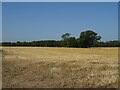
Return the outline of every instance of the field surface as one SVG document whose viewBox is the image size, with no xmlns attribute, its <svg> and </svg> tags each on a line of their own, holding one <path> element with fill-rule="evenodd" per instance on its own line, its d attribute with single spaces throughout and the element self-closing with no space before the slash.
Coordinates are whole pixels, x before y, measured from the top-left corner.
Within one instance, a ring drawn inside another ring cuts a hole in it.
<svg viewBox="0 0 120 90">
<path fill-rule="evenodd" d="M 117 87 L 118 73 L 118 48 L 65 48 L 35 47 L 3 47 L 3 56 L 2 54 L 3 60 L 3 88 L 54 88 L 99 88 L 103 88 L 107 87 L 112 88 Z"/>
</svg>

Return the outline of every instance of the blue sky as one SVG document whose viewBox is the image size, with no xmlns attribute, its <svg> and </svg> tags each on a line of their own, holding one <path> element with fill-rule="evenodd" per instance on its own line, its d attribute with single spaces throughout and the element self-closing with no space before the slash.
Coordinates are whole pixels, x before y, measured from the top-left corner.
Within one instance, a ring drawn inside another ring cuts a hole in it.
<svg viewBox="0 0 120 90">
<path fill-rule="evenodd" d="M 0 1 L 0 42 L 2 42 L 2 3 Z"/>
<path fill-rule="evenodd" d="M 118 3 L 104 3 L 106 2 L 100 3 L 92 3 L 94 2 L 88 3 L 81 3 L 83 2 L 75 3 L 64 3 L 52 3 L 54 2 L 46 3 L 47 2 L 43 3 L 43 2 L 36 3 L 30 2 L 32 3 L 24 3 L 26 2 L 20 3 L 11 3 L 5 2 L 1 5 L 3 5 L 2 9 L 3 19 L 2 25 L 3 23 L 3 41 L 24 41 L 43 40 L 60 40 L 62 34 L 68 32 L 72 34 L 72 36 L 79 37 L 80 33 L 80 32 L 90 29 L 96 32 L 101 36 L 102 36 L 102 40 L 106 41 L 109 40 L 114 40 L 118 39 Z"/>
</svg>

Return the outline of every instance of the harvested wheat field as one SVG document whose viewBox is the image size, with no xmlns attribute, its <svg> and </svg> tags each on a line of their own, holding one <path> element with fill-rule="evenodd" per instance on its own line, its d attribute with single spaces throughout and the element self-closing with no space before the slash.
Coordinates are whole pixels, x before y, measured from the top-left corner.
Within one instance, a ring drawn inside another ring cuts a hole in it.
<svg viewBox="0 0 120 90">
<path fill-rule="evenodd" d="M 54 88 L 101 88 L 99 87 L 104 88 L 108 87 L 109 88 L 113 88 L 117 87 L 118 75 L 118 48 L 62 48 L 42 47 L 3 47 L 3 88 Z"/>
</svg>

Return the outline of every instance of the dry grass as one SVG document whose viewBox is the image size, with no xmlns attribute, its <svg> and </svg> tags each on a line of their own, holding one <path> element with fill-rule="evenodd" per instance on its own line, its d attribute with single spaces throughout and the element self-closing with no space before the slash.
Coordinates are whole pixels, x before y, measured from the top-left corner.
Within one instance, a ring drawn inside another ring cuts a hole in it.
<svg viewBox="0 0 120 90">
<path fill-rule="evenodd" d="M 2 89 L 2 48 L 0 46 L 0 89 Z"/>
<path fill-rule="evenodd" d="M 118 71 L 117 72 L 118 66 L 117 67 L 118 61 L 118 48 L 87 48 L 89 49 L 83 48 L 57 48 L 37 47 L 4 47 L 3 50 L 3 87 L 22 88 L 20 87 L 31 88 L 69 88 L 82 88 L 86 87 L 90 88 L 91 87 L 96 88 L 103 87 L 103 88 L 107 87 L 112 88 L 117 87 Z"/>
</svg>

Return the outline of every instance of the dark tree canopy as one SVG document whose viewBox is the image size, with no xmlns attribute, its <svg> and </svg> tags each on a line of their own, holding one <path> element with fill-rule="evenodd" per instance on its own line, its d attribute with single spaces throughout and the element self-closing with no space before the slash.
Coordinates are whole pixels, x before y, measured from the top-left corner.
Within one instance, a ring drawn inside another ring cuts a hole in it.
<svg viewBox="0 0 120 90">
<path fill-rule="evenodd" d="M 68 33 L 66 33 L 61 36 L 63 40 L 69 38 L 69 36 L 72 34 Z"/>
<path fill-rule="evenodd" d="M 28 42 L 24 41 L 24 42 L 19 41 L 15 42 L 4 42 L 0 43 L 0 45 L 5 46 L 26 46 L 41 47 L 73 47 L 82 48 L 97 47 L 119 47 L 120 45 L 120 41 L 116 40 L 112 41 L 101 42 L 100 39 L 102 38 L 98 35 L 97 34 L 96 32 L 89 30 L 85 31 L 81 32 L 81 33 L 79 37 L 80 38 L 70 37 L 71 34 L 70 33 L 66 33 L 61 36 L 62 40 L 57 41 L 55 40 L 50 40 L 34 41 Z"/>
<path fill-rule="evenodd" d="M 77 47 L 77 41 L 75 37 L 70 37 L 68 38 L 67 38 L 63 40 L 62 41 L 62 45 L 65 47 Z"/>
<path fill-rule="evenodd" d="M 93 43 L 99 42 L 97 41 L 101 39 L 100 35 L 99 37 L 96 32 L 90 30 L 86 30 L 88 31 L 81 32 L 79 39 L 79 41 L 80 47 L 87 48 L 91 47 L 91 46 L 95 44 Z"/>
</svg>

